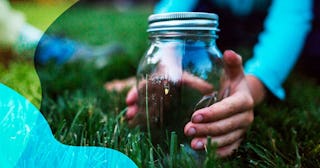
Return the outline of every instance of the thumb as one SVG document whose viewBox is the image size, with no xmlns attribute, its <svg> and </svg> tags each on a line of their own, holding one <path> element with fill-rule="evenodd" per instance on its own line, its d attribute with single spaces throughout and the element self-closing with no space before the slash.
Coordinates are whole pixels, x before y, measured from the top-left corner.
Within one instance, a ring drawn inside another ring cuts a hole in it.
<svg viewBox="0 0 320 168">
<path fill-rule="evenodd" d="M 128 93 L 126 99 L 126 103 L 128 106 L 133 105 L 136 103 L 137 103 L 138 95 L 138 91 L 136 87 L 132 87 Z"/>
<path fill-rule="evenodd" d="M 235 51 L 230 50 L 226 50 L 224 53 L 223 57 L 225 72 L 226 70 L 226 74 L 230 80 L 233 80 L 239 77 L 240 76 L 244 76 L 244 74 L 242 64 L 242 60 L 241 56 L 234 52 Z"/>
</svg>

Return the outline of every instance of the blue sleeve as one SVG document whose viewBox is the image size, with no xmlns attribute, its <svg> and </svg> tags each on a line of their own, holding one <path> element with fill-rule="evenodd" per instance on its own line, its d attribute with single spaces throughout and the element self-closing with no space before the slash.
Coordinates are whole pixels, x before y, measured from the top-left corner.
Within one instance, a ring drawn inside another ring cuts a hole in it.
<svg viewBox="0 0 320 168">
<path fill-rule="evenodd" d="M 162 1 L 158 2 L 156 6 L 155 5 L 154 13 L 158 13 L 175 12 L 185 12 L 192 11 L 196 6 L 199 0 L 189 0 L 185 1 L 179 0 L 160 0 Z"/>
<path fill-rule="evenodd" d="M 274 95 L 280 99 L 285 99 L 285 93 L 282 85 L 298 58 L 303 47 L 307 35 L 311 28 L 312 12 L 312 0 L 274 0 L 269 10 L 269 13 L 264 24 L 264 31 L 259 36 L 259 41 L 253 49 L 253 58 L 248 61 L 245 66 L 245 70 L 246 74 L 250 74 L 255 76 L 261 80 L 264 84 Z"/>
</svg>

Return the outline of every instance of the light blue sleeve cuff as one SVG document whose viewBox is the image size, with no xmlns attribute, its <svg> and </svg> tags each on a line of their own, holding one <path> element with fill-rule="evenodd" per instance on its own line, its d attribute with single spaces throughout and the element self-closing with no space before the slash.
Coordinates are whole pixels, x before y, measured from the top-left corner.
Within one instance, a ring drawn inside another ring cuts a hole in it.
<svg viewBox="0 0 320 168">
<path fill-rule="evenodd" d="M 245 65 L 245 72 L 255 76 L 260 79 L 267 88 L 277 97 L 282 100 L 285 98 L 285 92 L 281 85 L 283 84 L 297 60 L 303 47 L 305 39 L 311 28 L 312 14 L 312 0 L 299 1 L 299 2 L 288 0 L 274 0 L 269 10 L 269 13 L 264 24 L 264 31 L 259 36 L 258 43 L 253 50 L 253 58 L 248 61 Z"/>
<path fill-rule="evenodd" d="M 154 13 L 158 13 L 175 12 L 189 12 L 193 10 L 196 6 L 199 0 L 190 0 L 186 1 L 178 0 L 162 0 L 156 4 L 154 11 Z"/>
</svg>

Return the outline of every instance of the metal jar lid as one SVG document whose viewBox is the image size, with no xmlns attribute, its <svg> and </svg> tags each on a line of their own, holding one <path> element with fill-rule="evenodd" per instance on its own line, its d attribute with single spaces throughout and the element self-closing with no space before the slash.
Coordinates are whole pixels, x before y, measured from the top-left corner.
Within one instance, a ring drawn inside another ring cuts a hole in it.
<svg viewBox="0 0 320 168">
<path fill-rule="evenodd" d="M 173 12 L 169 13 L 155 14 L 149 16 L 148 20 L 149 26 L 147 32 L 161 31 L 176 30 L 207 30 L 218 31 L 218 15 L 214 14 L 215 13 L 193 12 Z"/>
</svg>

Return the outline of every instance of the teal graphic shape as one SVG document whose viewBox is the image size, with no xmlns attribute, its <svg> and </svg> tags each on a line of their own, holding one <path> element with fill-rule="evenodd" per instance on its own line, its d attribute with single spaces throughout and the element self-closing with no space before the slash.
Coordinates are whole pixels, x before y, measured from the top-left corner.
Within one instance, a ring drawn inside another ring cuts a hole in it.
<svg viewBox="0 0 320 168">
<path fill-rule="evenodd" d="M 133 161 L 119 151 L 107 148 L 90 146 L 91 147 L 73 146 L 64 145 L 55 139 L 47 122 L 38 109 L 25 98 L 13 90 L 0 83 L 0 167 L 57 167 L 61 168 L 68 167 L 95 167 L 120 168 L 124 167 L 129 168 L 135 168 L 137 167 Z"/>
</svg>

